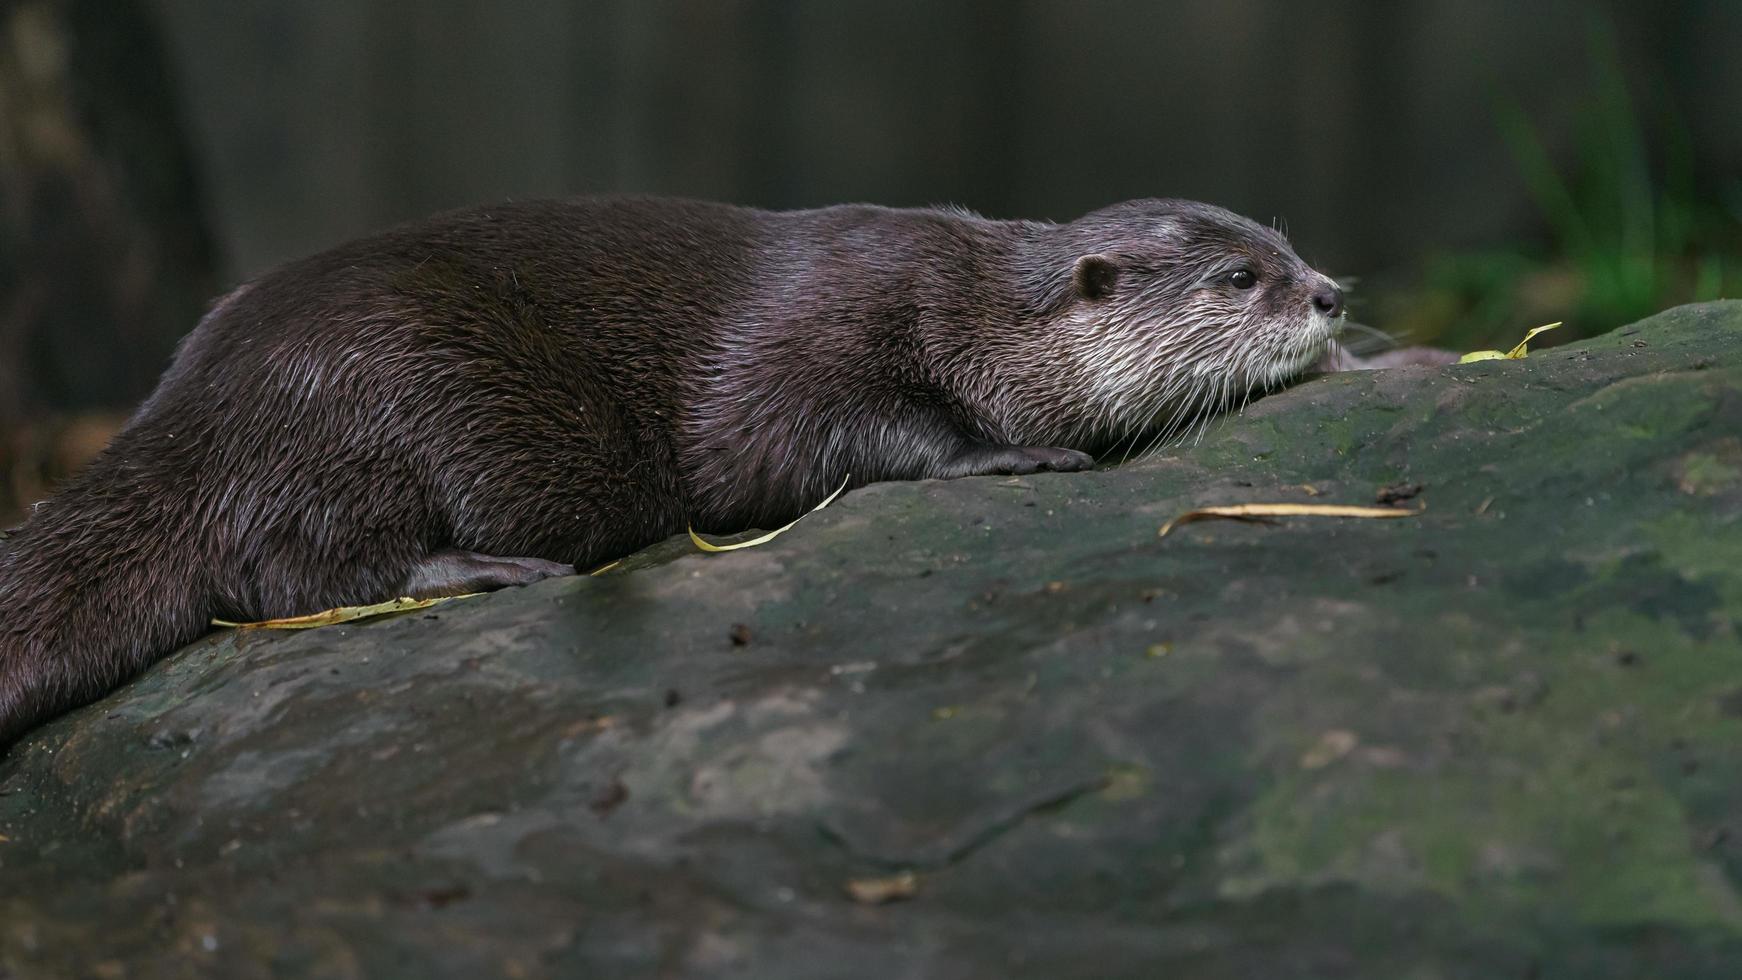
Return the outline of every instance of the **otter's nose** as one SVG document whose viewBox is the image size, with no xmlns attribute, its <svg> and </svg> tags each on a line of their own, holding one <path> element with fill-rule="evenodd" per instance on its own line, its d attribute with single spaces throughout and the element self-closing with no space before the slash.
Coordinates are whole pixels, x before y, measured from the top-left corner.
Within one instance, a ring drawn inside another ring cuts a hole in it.
<svg viewBox="0 0 1742 980">
<path fill-rule="evenodd" d="M 1315 308 L 1329 317 L 1336 318 L 1343 310 L 1343 294 L 1337 286 L 1327 283 L 1314 292 L 1311 298 Z"/>
</svg>

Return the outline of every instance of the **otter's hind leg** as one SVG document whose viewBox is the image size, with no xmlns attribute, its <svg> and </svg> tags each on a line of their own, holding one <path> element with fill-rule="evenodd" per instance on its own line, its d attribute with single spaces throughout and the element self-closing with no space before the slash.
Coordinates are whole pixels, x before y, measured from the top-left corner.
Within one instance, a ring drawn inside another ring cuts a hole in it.
<svg viewBox="0 0 1742 980">
<path fill-rule="evenodd" d="M 433 598 L 496 590 L 504 587 L 524 585 L 550 578 L 575 574 L 575 566 L 534 558 L 503 558 L 454 549 L 444 549 L 432 553 L 417 562 L 408 574 L 402 594 L 415 598 Z"/>
</svg>

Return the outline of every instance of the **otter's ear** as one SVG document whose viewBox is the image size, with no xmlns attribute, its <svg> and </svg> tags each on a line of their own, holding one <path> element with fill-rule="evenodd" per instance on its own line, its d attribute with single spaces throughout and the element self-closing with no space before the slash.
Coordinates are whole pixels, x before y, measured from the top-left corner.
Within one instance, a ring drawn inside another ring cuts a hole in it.
<svg viewBox="0 0 1742 980">
<path fill-rule="evenodd" d="M 1076 261 L 1073 272 L 1073 285 L 1077 295 L 1090 300 L 1099 300 L 1111 295 L 1118 278 L 1119 270 L 1115 257 L 1105 254 L 1089 254 L 1081 257 Z"/>
</svg>

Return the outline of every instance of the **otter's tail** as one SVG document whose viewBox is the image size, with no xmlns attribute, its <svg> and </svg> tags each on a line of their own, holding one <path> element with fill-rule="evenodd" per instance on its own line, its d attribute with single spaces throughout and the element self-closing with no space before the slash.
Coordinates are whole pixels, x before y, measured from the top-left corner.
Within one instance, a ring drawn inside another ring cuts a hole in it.
<svg viewBox="0 0 1742 980">
<path fill-rule="evenodd" d="M 141 473 L 127 463 L 125 451 L 113 446 L 59 493 L 38 507 L 23 527 L 0 547 L 0 749 L 35 724 L 100 697 L 166 653 L 202 634 L 210 620 L 210 601 L 204 571 L 190 558 L 189 531 L 165 505 L 177 494 L 174 475 Z"/>
</svg>

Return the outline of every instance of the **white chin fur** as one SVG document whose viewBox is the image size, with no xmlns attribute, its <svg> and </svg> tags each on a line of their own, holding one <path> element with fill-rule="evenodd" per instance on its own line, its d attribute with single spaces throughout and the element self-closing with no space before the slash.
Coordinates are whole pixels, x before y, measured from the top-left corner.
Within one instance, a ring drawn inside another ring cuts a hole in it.
<svg viewBox="0 0 1742 980">
<path fill-rule="evenodd" d="M 1340 317 L 1334 319 L 1314 310 L 1309 316 L 1306 327 L 1287 353 L 1272 363 L 1266 377 L 1256 379 L 1259 387 L 1269 387 L 1287 380 L 1307 370 L 1323 358 L 1333 339 L 1342 329 L 1344 320 Z"/>
<path fill-rule="evenodd" d="M 1259 338 L 1233 338 L 1217 319 L 1177 320 L 1154 324 L 1119 322 L 1110 325 L 1100 318 L 1078 313 L 1064 322 L 1064 335 L 1072 339 L 1066 354 L 1074 357 L 1093 400 L 1092 419 L 1077 422 L 1075 428 L 1059 428 L 1044 416 L 1020 419 L 1011 430 L 1036 435 L 1049 444 L 1070 445 L 1087 431 L 1115 440 L 1153 429 L 1180 433 L 1201 410 L 1224 408 L 1295 378 L 1320 361 L 1343 323 L 1315 311 L 1288 329 Z M 1176 345 L 1157 349 L 1149 341 L 1157 333 L 1170 336 Z"/>
</svg>

